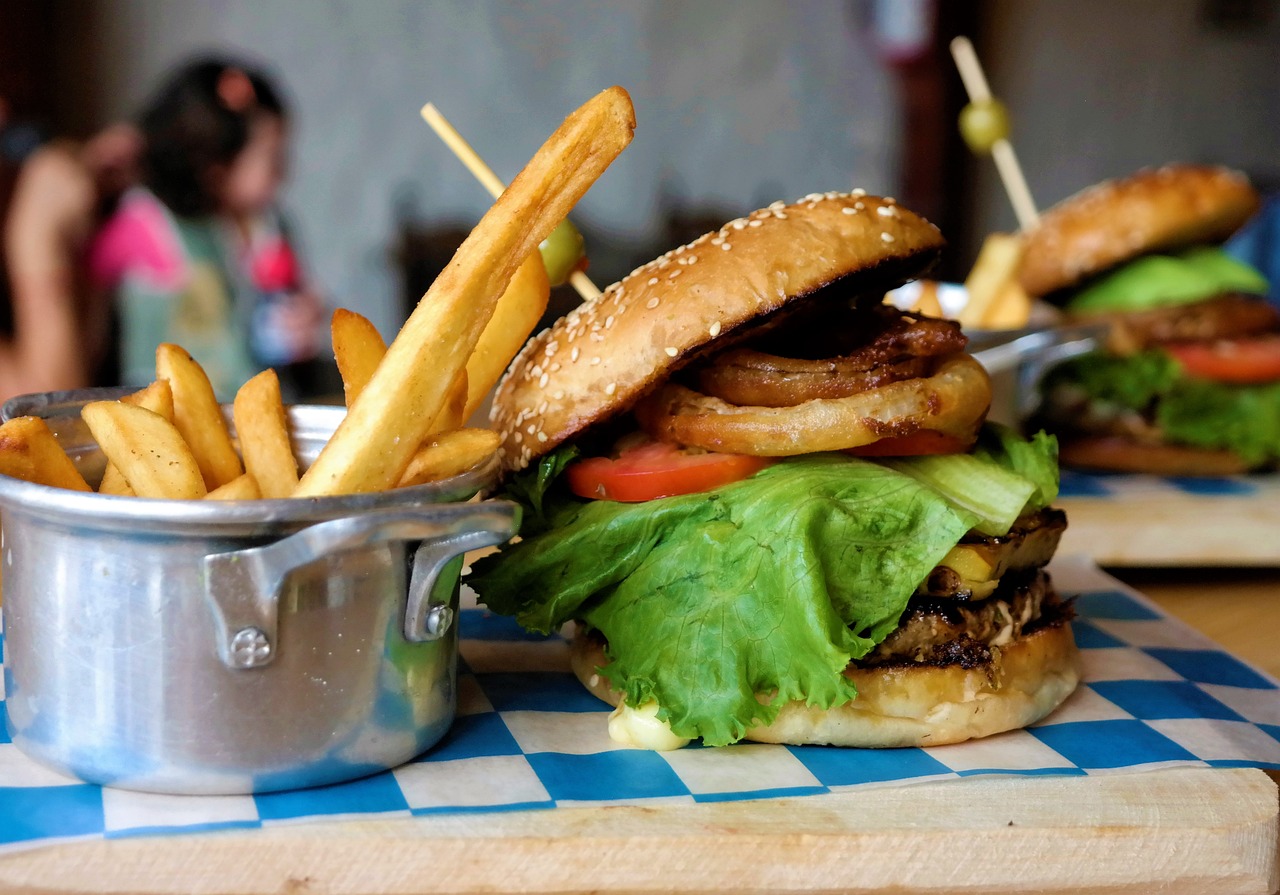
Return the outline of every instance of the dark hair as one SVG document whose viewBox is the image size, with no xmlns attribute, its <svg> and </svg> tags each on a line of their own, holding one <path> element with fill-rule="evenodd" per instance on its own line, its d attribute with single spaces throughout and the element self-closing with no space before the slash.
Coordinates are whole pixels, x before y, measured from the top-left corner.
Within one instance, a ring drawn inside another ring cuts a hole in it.
<svg viewBox="0 0 1280 895">
<path fill-rule="evenodd" d="M 216 167 L 230 164 L 247 143 L 253 118 L 263 112 L 285 118 L 285 110 L 278 91 L 264 74 L 229 60 L 210 58 L 189 62 L 172 73 L 139 117 L 146 147 L 143 158 L 143 181 L 176 215 L 197 216 L 215 212 L 217 202 L 210 189 L 210 172 Z"/>
</svg>

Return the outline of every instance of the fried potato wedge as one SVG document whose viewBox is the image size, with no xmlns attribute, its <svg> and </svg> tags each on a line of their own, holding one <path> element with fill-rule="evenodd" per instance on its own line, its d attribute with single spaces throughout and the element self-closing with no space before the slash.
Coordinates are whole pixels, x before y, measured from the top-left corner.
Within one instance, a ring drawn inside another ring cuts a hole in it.
<svg viewBox="0 0 1280 895">
<path fill-rule="evenodd" d="M 157 413 L 173 422 L 174 410 L 172 391 L 168 381 L 163 379 L 158 379 L 143 389 L 121 399 L 123 402 L 139 406 Z M 130 495 L 134 493 L 117 467 L 108 461 L 98 488 L 99 493 L 118 495 Z"/>
<path fill-rule="evenodd" d="M 0 473 L 39 484 L 79 491 L 92 490 L 59 443 L 46 422 L 42 418 L 28 416 L 14 418 L 0 425 Z"/>
<path fill-rule="evenodd" d="M 204 497 L 207 491 L 197 460 L 176 426 L 159 414 L 141 407 L 116 401 L 100 401 L 86 404 L 80 413 L 107 458 L 117 466 L 137 496 L 146 498 L 195 499 Z"/>
<path fill-rule="evenodd" d="M 1007 284 L 1015 282 L 1024 249 L 1024 238 L 1018 234 L 992 233 L 987 237 L 965 282 L 969 301 L 956 317 L 965 329 L 991 329 L 993 320 L 1006 322 L 1011 319 L 1007 309 L 1001 310 L 999 304 Z"/>
<path fill-rule="evenodd" d="M 362 314 L 343 308 L 337 308 L 331 318 L 331 334 L 334 357 L 343 383 L 345 402 L 350 407 L 368 382 L 377 366 L 386 352 L 386 344 L 376 327 Z"/>
<path fill-rule="evenodd" d="M 632 138 L 635 126 L 634 108 L 626 91 L 616 86 L 598 94 L 567 117 L 481 219 L 410 315 L 371 378 L 322 452 L 302 478 L 296 494 L 303 497 L 376 491 L 396 485 L 447 401 L 452 382 L 465 365 L 516 270 L 567 214 Z"/>
<path fill-rule="evenodd" d="M 174 409 L 173 423 L 186 441 L 197 461 L 207 489 L 211 490 L 236 478 L 244 471 L 210 381 L 204 371 L 189 353 L 177 345 L 163 343 L 156 349 L 156 378 L 167 380 L 172 390 Z"/>
<path fill-rule="evenodd" d="M 273 499 L 289 497 L 298 485 L 298 465 L 292 449 L 286 412 L 283 404 L 278 377 L 274 370 L 268 369 L 254 376 L 240 387 L 233 402 L 233 419 L 245 468 L 257 484 L 263 498 Z"/>
<path fill-rule="evenodd" d="M 497 432 L 488 429 L 472 428 L 460 428 L 432 437 L 414 456 L 397 486 L 403 487 L 441 480 L 460 474 L 475 466 L 497 450 L 501 440 Z"/>
<path fill-rule="evenodd" d="M 467 399 L 461 422 L 465 423 L 477 410 L 531 334 L 546 310 L 550 294 L 550 282 L 539 251 L 533 251 L 522 263 L 498 301 L 491 319 L 484 329 L 467 363 Z"/>
<path fill-rule="evenodd" d="M 207 493 L 204 499 L 211 500 L 253 500 L 260 499 L 262 495 L 257 483 L 252 474 L 246 472 L 237 478 L 218 488 Z"/>
<path fill-rule="evenodd" d="M 444 407 L 429 428 L 428 435 L 433 435 L 462 427 L 467 419 L 466 406 L 468 395 L 468 373 L 464 367 L 455 377 L 446 399 Z"/>
</svg>

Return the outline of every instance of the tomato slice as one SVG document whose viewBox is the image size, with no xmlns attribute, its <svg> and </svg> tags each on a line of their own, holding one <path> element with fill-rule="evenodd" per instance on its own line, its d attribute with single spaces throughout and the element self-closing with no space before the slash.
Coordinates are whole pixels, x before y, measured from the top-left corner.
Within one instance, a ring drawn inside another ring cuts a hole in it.
<svg viewBox="0 0 1280 895">
<path fill-rule="evenodd" d="M 686 453 L 674 445 L 652 442 L 622 452 L 618 458 L 590 457 L 571 464 L 565 473 L 571 490 L 581 497 L 629 502 L 639 502 L 663 497 L 702 492 L 749 477 L 771 463 L 770 458 L 720 453 Z"/>
<path fill-rule="evenodd" d="M 1163 346 L 1178 362 L 1188 375 L 1227 383 L 1254 384 L 1280 380 L 1280 334 L 1269 334 L 1263 336 L 1207 342 L 1176 343 Z"/>
<path fill-rule="evenodd" d="M 848 449 L 844 452 L 859 457 L 886 457 L 960 453 L 968 450 L 972 443 L 971 439 L 932 430 L 920 430 L 911 434 L 884 438 L 866 445 Z"/>
</svg>

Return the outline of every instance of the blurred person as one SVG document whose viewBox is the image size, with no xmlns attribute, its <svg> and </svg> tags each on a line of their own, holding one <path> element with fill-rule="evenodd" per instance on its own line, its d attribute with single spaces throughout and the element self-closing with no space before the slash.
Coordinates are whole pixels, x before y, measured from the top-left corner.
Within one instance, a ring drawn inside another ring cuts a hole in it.
<svg viewBox="0 0 1280 895">
<path fill-rule="evenodd" d="M 91 237 L 122 191 L 137 179 L 137 166 L 142 138 L 131 124 L 117 124 L 105 129 L 81 145 L 63 139 L 42 144 L 28 133 L 21 142 L 21 153 L 11 153 L 15 173 L 3 229 L 5 325 L 0 341 L 0 400 L 25 393 L 114 382 L 114 358 L 111 351 L 111 311 L 105 300 L 89 289 L 82 261 Z"/>
<path fill-rule="evenodd" d="M 283 368 L 315 358 L 319 348 L 323 305 L 305 281 L 276 201 L 285 177 L 288 131 L 287 114 L 279 93 L 266 76 L 229 60 L 202 59 L 180 67 L 163 85 L 138 120 L 143 142 L 140 185 L 126 191 L 113 215 L 93 239 L 86 258 L 92 285 L 112 296 L 119 327 L 120 381 L 134 386 L 154 378 L 154 350 L 160 342 L 182 345 L 202 364 L 220 397 L 228 400 L 242 383 L 267 366 Z M 296 392 L 286 375 L 281 385 Z"/>
</svg>

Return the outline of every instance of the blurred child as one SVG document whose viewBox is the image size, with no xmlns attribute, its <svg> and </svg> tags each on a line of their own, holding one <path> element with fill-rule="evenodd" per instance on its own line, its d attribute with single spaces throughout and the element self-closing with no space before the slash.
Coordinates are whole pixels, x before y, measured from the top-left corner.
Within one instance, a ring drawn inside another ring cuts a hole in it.
<svg viewBox="0 0 1280 895">
<path fill-rule="evenodd" d="M 241 384 L 266 366 L 282 366 L 314 358 L 319 348 L 323 306 L 305 282 L 276 205 L 286 168 L 287 116 L 280 96 L 266 77 L 234 62 L 207 58 L 184 66 L 168 79 L 138 121 L 144 144 L 141 162 L 141 185 L 127 191 L 88 249 L 88 269 L 92 282 L 113 297 L 118 324 L 120 381 L 137 386 L 154 379 L 155 346 L 171 341 L 187 349 L 204 367 L 220 397 L 229 400 Z"/>
</svg>

